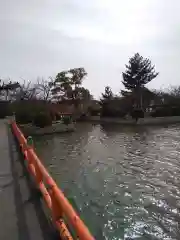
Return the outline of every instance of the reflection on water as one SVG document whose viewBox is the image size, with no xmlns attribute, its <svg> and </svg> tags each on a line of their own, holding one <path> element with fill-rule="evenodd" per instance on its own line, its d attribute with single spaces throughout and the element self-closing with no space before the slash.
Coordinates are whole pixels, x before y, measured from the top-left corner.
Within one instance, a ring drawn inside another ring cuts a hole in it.
<svg viewBox="0 0 180 240">
<path fill-rule="evenodd" d="M 51 173 L 70 201 L 79 213 L 97 239 L 180 239 L 180 126 L 172 126 L 167 128 L 153 127 L 125 127 L 119 126 L 82 124 L 77 127 L 77 132 L 60 135 L 52 135 L 35 139 L 36 149 Z"/>
</svg>

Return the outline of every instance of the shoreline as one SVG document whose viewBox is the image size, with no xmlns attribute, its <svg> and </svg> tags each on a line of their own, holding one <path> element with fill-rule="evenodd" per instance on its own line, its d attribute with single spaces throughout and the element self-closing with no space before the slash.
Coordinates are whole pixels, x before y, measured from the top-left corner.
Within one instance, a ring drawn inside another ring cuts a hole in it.
<svg viewBox="0 0 180 240">
<path fill-rule="evenodd" d="M 52 134 L 57 133 L 66 133 L 75 131 L 75 127 L 73 123 L 67 125 L 60 123 L 55 123 L 51 125 L 53 126 L 48 126 L 43 128 L 37 127 L 30 124 L 21 124 L 19 125 L 21 129 L 26 136 L 30 135 L 37 136 Z"/>
<path fill-rule="evenodd" d="M 142 126 L 147 125 L 156 125 L 167 124 L 171 124 L 180 123 L 180 116 L 172 116 L 168 117 L 147 117 L 138 119 L 138 122 L 137 122 L 133 119 L 129 119 L 113 118 L 109 118 L 91 117 L 91 118 L 86 120 L 86 122 L 103 123 L 107 123 L 123 125 L 129 125 L 134 126 L 138 125 Z"/>
</svg>

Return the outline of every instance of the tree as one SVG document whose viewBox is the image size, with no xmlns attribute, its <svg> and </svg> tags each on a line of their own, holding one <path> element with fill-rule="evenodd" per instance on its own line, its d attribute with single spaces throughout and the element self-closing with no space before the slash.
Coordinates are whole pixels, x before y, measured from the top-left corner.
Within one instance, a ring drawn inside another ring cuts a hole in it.
<svg viewBox="0 0 180 240">
<path fill-rule="evenodd" d="M 155 78 L 155 77 L 159 74 L 155 72 L 155 66 L 153 66 L 151 65 L 151 61 L 147 58 L 144 59 L 139 53 L 136 53 L 134 56 L 129 59 L 129 65 L 126 65 L 126 71 L 122 73 L 123 79 L 123 81 L 122 82 L 127 90 L 131 90 L 131 91 L 137 88 L 144 87 L 145 83 L 146 84 Z"/>
<path fill-rule="evenodd" d="M 68 71 L 63 71 L 57 74 L 55 80 L 53 85 L 52 83 L 52 91 L 51 89 L 53 97 L 53 98 L 57 100 L 58 101 L 62 100 L 64 98 L 68 98 L 68 94 L 71 86 L 70 85 L 70 80 L 68 75 Z"/>
<path fill-rule="evenodd" d="M 106 85 L 104 93 L 102 93 L 102 96 L 100 100 L 101 110 L 101 115 L 105 117 L 109 116 L 110 118 L 112 115 L 112 111 L 110 110 L 112 110 L 110 106 L 111 106 L 111 103 L 113 99 L 113 94 L 111 89 L 108 85 L 107 87 Z"/>
<path fill-rule="evenodd" d="M 83 78 L 87 75 L 87 73 L 84 68 L 73 68 L 75 69 L 70 69 L 69 72 L 71 75 L 70 80 L 72 85 L 77 86 L 77 87 L 81 85 L 82 83 Z"/>
<path fill-rule="evenodd" d="M 165 90 L 153 90 L 154 95 L 156 95 L 159 101 L 159 103 L 169 105 L 180 105 L 180 86 L 171 86 L 169 89 Z"/>
<path fill-rule="evenodd" d="M 169 94 L 172 98 L 176 99 L 179 104 L 180 104 L 180 86 L 171 86 L 168 92 L 169 92 Z"/>
<path fill-rule="evenodd" d="M 113 98 L 113 94 L 111 88 L 108 86 L 105 87 L 105 92 L 103 93 L 102 94 L 101 102 L 104 102 L 112 99 Z"/>
<path fill-rule="evenodd" d="M 84 88 L 85 87 L 81 87 L 77 89 L 78 92 L 78 96 L 80 100 L 88 101 L 92 99 L 93 98 L 88 89 Z"/>
<path fill-rule="evenodd" d="M 146 84 L 155 78 L 156 78 L 159 73 L 158 74 L 155 70 L 155 66 L 154 65 L 152 66 L 151 62 L 148 58 L 144 58 L 138 53 L 137 52 L 134 56 L 129 59 L 129 63 L 130 64 L 126 65 L 126 71 L 122 73 L 123 80 L 122 82 L 125 88 L 132 93 L 135 93 L 137 98 L 136 105 L 138 107 L 142 107 L 142 102 L 141 89 L 143 89 Z M 122 91 L 122 95 L 124 95 L 128 93 L 126 91 Z"/>
<path fill-rule="evenodd" d="M 71 69 L 68 71 L 63 71 L 57 74 L 53 85 L 52 86 L 52 93 L 53 97 L 59 101 L 60 100 L 65 99 L 69 100 L 69 99 L 73 100 L 77 100 L 79 99 L 81 94 L 80 88 L 83 79 L 87 74 L 84 68 L 73 68 L 75 69 Z"/>
<path fill-rule="evenodd" d="M 35 87 L 38 91 L 38 98 L 43 100 L 46 101 L 50 100 L 51 98 L 51 88 L 53 81 L 50 77 L 50 81 L 44 80 L 43 78 L 41 79 L 37 79 L 37 84 L 36 82 Z"/>
<path fill-rule="evenodd" d="M 154 90 L 154 94 L 156 95 L 157 100 L 158 101 L 154 102 L 153 111 L 151 115 L 151 116 L 155 117 L 174 116 L 180 116 L 180 86 L 172 86 L 168 89 L 162 90 Z"/>
<path fill-rule="evenodd" d="M 36 84 L 32 84 L 31 81 L 25 81 L 25 79 L 23 83 L 18 86 L 20 87 L 14 90 L 16 91 L 13 91 L 12 96 L 13 100 L 18 100 L 16 101 L 25 100 L 33 100 L 38 98 L 39 89 L 38 91 Z"/>
</svg>

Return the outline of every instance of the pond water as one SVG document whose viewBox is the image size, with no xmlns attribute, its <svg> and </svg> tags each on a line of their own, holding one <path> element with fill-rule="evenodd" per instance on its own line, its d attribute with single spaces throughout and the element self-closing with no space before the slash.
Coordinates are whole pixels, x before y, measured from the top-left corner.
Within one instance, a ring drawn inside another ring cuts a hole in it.
<svg viewBox="0 0 180 240">
<path fill-rule="evenodd" d="M 34 139 L 36 150 L 46 166 L 71 203 L 78 212 L 96 239 L 180 239 L 180 126 L 176 125 L 167 127 L 129 127 L 106 125 L 83 124 L 78 124 L 76 132 L 63 134 L 39 137 Z"/>
</svg>

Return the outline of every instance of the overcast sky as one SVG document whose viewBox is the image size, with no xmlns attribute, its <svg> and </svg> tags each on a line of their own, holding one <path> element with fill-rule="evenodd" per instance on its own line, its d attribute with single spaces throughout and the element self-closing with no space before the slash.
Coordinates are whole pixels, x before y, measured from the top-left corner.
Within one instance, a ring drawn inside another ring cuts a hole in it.
<svg viewBox="0 0 180 240">
<path fill-rule="evenodd" d="M 123 76 L 121 74 L 130 56 L 137 52 L 145 57 L 149 57 L 156 66 L 156 70 L 160 72 L 159 76 L 151 82 L 148 86 L 152 88 L 168 87 L 169 84 L 177 85 L 180 81 L 180 0 L 83 0 L 0 0 L 0 78 L 5 78 L 9 77 L 15 80 L 22 78 L 34 81 L 38 76 L 42 77 L 54 76 L 62 70 L 77 67 L 84 67 L 88 73 L 88 77 L 84 82 L 84 86 L 89 88 L 96 97 L 98 97 L 106 85 L 110 85 L 114 92 L 118 92 L 122 87 L 121 81 Z"/>
</svg>

